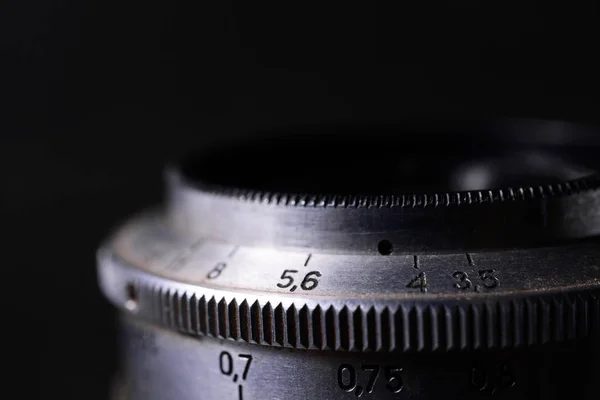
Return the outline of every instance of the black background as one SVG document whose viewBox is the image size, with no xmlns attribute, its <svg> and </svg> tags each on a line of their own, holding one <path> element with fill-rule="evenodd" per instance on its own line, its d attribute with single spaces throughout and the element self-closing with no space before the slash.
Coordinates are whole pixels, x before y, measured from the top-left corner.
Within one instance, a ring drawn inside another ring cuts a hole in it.
<svg viewBox="0 0 600 400">
<path fill-rule="evenodd" d="M 227 140 L 259 128 L 276 127 L 290 123 L 332 120 L 387 120 L 430 115 L 494 115 L 527 116 L 597 122 L 599 79 L 597 7 L 567 5 L 563 2 L 536 8 L 525 2 L 484 3 L 467 1 L 452 2 L 451 8 L 422 2 L 401 2 L 397 9 L 384 8 L 374 2 L 349 3 L 189 1 L 137 1 L 79 0 L 48 1 L 4 0 L 0 5 L 0 42 L 4 61 L 0 67 L 0 162 L 2 226 L 8 240 L 3 240 L 3 298 L 4 364 L 16 374 L 6 384 L 17 392 L 12 398 L 102 399 L 116 358 L 112 309 L 99 297 L 94 270 L 95 249 L 110 229 L 131 212 L 160 200 L 162 163 L 188 148 L 217 140 Z"/>
</svg>

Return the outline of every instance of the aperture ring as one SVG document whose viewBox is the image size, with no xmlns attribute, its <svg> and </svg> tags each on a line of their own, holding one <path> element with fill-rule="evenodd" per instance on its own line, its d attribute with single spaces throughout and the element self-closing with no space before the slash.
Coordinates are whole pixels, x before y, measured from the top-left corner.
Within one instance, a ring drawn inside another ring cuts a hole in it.
<svg viewBox="0 0 600 400">
<path fill-rule="evenodd" d="M 256 344 L 290 348 L 347 351 L 445 351 L 461 349 L 495 349 L 538 345 L 600 334 L 600 288 L 594 287 L 568 291 L 540 294 L 531 293 L 512 296 L 487 296 L 475 299 L 412 301 L 393 300 L 372 302 L 364 299 L 349 299 L 342 301 L 329 301 L 321 299 L 285 299 L 276 303 L 268 296 L 222 291 L 185 284 L 154 276 L 127 265 L 123 261 L 105 254 L 101 259 L 99 274 L 101 285 L 107 296 L 119 307 L 150 321 L 180 332 L 195 336 L 206 336 Z"/>
</svg>

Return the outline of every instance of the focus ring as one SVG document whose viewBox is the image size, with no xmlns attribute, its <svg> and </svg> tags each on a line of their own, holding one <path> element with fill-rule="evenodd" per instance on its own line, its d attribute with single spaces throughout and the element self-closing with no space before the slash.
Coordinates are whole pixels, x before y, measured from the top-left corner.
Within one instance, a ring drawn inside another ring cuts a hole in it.
<svg viewBox="0 0 600 400">
<path fill-rule="evenodd" d="M 276 304 L 254 302 L 250 305 L 246 300 L 228 302 L 223 299 L 154 288 L 142 287 L 156 302 L 154 308 L 162 311 L 153 318 L 172 328 L 184 332 L 265 345 L 308 349 L 358 351 L 437 351 L 504 348 L 536 345 L 588 336 L 592 327 L 598 327 L 598 294 L 588 292 L 578 295 L 567 294 L 501 302 L 486 301 L 478 304 L 426 306 L 399 306 L 393 309 L 386 307 L 380 310 L 372 306 L 339 309 L 333 306 L 327 308 Z"/>
<path fill-rule="evenodd" d="M 211 290 L 161 279 L 157 280 L 140 271 L 114 263 L 115 270 L 107 275 L 117 274 L 120 282 L 128 282 L 136 297 L 135 313 L 143 318 L 184 333 L 279 347 L 307 349 L 351 351 L 443 351 L 465 349 L 495 349 L 537 345 L 600 334 L 600 290 L 590 288 L 539 295 L 521 295 L 510 299 L 489 297 L 466 301 L 434 301 L 375 306 L 367 303 L 350 305 L 320 301 L 311 303 L 298 301 L 274 303 L 251 295 L 231 295 L 215 293 Z M 104 288 L 114 302 L 119 303 L 118 295 L 110 295 L 111 280 L 104 279 Z"/>
</svg>

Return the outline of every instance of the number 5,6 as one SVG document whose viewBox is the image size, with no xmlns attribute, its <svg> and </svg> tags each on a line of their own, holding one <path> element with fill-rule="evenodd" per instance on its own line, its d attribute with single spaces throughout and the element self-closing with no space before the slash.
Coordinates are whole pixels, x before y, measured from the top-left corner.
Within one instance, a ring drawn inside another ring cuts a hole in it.
<svg viewBox="0 0 600 400">
<path fill-rule="evenodd" d="M 300 284 L 300 289 L 307 291 L 314 290 L 318 286 L 319 282 L 317 279 L 323 275 L 318 271 L 311 271 L 306 274 Z M 277 287 L 284 289 L 289 288 L 292 293 L 299 287 L 294 284 L 294 276 L 292 276 L 300 271 L 296 270 L 284 270 L 280 278 L 282 280 L 287 282 L 283 283 L 277 283 Z"/>
</svg>

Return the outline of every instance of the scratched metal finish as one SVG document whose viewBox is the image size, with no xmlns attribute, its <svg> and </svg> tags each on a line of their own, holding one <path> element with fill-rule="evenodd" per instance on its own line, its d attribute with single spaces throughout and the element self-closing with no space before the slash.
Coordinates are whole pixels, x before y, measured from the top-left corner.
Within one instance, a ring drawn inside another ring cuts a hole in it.
<svg viewBox="0 0 600 400">
<path fill-rule="evenodd" d="M 317 248 L 333 251 L 377 254 L 376 241 L 387 240 L 395 244 L 395 252 L 451 251 L 519 247 L 526 248 L 555 240 L 580 238 L 600 234 L 600 176 L 594 174 L 584 178 L 557 184 L 531 186 L 484 191 L 449 192 L 418 195 L 393 196 L 379 195 L 355 197 L 259 193 L 226 194 L 198 190 L 181 181 L 176 173 L 171 173 L 171 219 L 172 225 L 186 235 L 199 237 L 206 236 L 246 245 L 303 248 Z M 577 214 L 571 213 L 573 205 L 577 207 Z"/>
<path fill-rule="evenodd" d="M 549 352 L 526 352 L 517 350 L 491 353 L 432 353 L 428 354 L 350 353 L 286 349 L 242 344 L 208 338 L 198 339 L 175 333 L 129 318 L 122 320 L 123 368 L 123 384 L 116 400 L 144 399 L 149 400 L 212 400 L 216 399 L 247 400 L 255 399 L 286 400 L 324 399 L 339 400 L 360 398 L 378 400 L 431 399 L 475 399 L 488 398 L 517 400 L 544 399 L 561 399 L 568 395 L 578 399 L 592 399 L 598 396 L 585 386 L 588 375 L 600 372 L 598 358 L 594 358 L 586 347 L 574 348 L 556 345 Z"/>
<path fill-rule="evenodd" d="M 184 236 L 213 238 L 240 245 L 271 247 L 311 248 L 346 253 L 377 254 L 377 241 L 387 240 L 393 244 L 395 253 L 478 251 L 490 249 L 529 248 L 567 239 L 575 239 L 600 234 L 600 160 L 594 147 L 569 148 L 540 143 L 538 147 L 524 146 L 516 148 L 501 136 L 486 135 L 486 141 L 452 133 L 452 140 L 437 137 L 435 145 L 426 135 L 396 142 L 373 129 L 361 134 L 342 138 L 308 137 L 271 140 L 230 150 L 190 157 L 166 169 L 168 218 L 172 228 Z"/>
<path fill-rule="evenodd" d="M 445 156 L 433 156 L 427 136 L 412 135 L 413 143 L 392 144 L 369 131 L 343 143 L 351 147 L 342 151 L 335 135 L 315 146 L 309 137 L 297 137 L 289 142 L 262 141 L 263 148 L 239 146 L 238 151 L 211 151 L 166 169 L 166 201 L 163 207 L 145 211 L 127 221 L 106 240 L 98 253 L 98 278 L 101 289 L 122 315 L 123 364 L 115 400 L 224 399 L 466 399 L 489 396 L 514 399 L 597 398 L 589 379 L 598 375 L 600 324 L 600 164 L 597 148 L 580 144 L 567 150 L 568 139 L 536 137 L 534 141 L 518 141 L 490 132 L 495 143 L 467 142 L 451 135 L 442 140 Z M 560 123 L 554 127 L 567 135 L 572 131 Z M 295 160 L 294 151 L 312 159 Z"/>
<path fill-rule="evenodd" d="M 381 256 L 305 253 L 244 247 L 208 240 L 197 241 L 189 245 L 170 234 L 151 213 L 132 222 L 101 252 L 99 272 L 100 284 L 108 298 L 123 311 L 188 334 L 214 337 L 281 347 L 359 351 L 427 351 L 474 348 L 501 348 L 540 344 L 600 334 L 600 242 L 593 240 L 550 250 L 546 248 L 485 253 Z M 135 307 L 130 307 L 132 292 L 135 293 Z"/>
<path fill-rule="evenodd" d="M 600 285 L 600 240 L 595 238 L 562 246 L 466 253 L 368 255 L 327 253 L 322 251 L 295 251 L 244 246 L 203 238 L 190 242 L 172 233 L 159 214 L 150 212 L 132 220 L 118 231 L 105 250 L 119 259 L 118 264 L 135 268 L 153 275 L 165 278 L 165 286 L 169 280 L 215 289 L 234 291 L 239 290 L 307 298 L 331 298 L 352 297 L 383 299 L 392 298 L 426 299 L 441 295 L 448 297 L 472 298 L 478 295 L 512 295 L 517 292 L 538 294 L 540 290 L 586 289 Z M 405 285 L 418 273 L 424 273 L 428 284 L 421 289 Z M 312 272 L 316 280 L 314 288 L 302 291 L 300 278 Z M 286 284 L 291 281 L 279 281 L 284 270 L 296 271 L 293 284 L 282 288 L 278 283 Z"/>
</svg>

